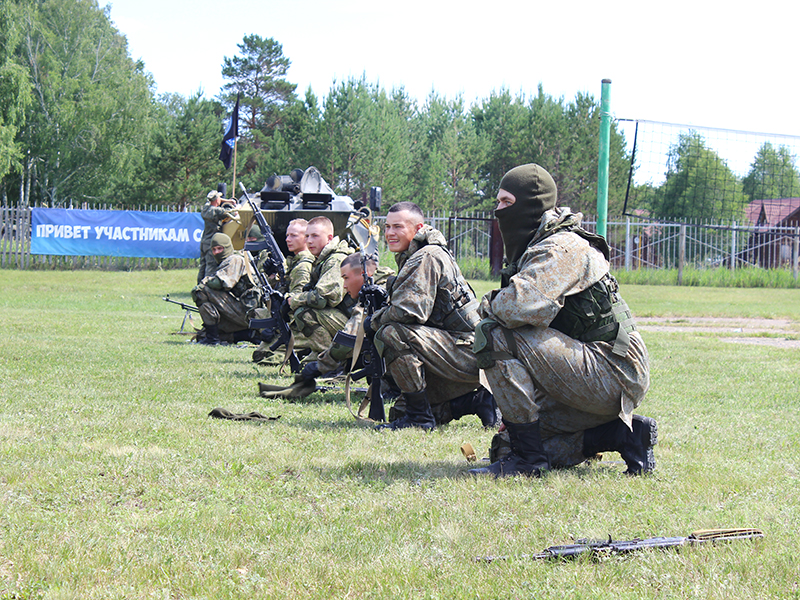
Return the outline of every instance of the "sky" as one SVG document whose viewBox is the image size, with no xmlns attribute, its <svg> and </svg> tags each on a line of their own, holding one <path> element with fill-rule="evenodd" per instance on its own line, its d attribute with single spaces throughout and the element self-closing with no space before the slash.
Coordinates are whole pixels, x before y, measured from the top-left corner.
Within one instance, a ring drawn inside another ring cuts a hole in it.
<svg viewBox="0 0 800 600">
<path fill-rule="evenodd" d="M 131 58 L 141 59 L 156 81 L 157 92 L 189 95 L 201 90 L 208 99 L 220 93 L 222 58 L 235 56 L 245 34 L 278 40 L 291 63 L 287 76 L 301 96 L 309 86 L 321 100 L 337 81 L 362 77 L 389 90 L 400 86 L 421 105 L 432 91 L 450 100 L 461 94 L 467 105 L 489 97 L 492 92 L 507 88 L 513 95 L 534 96 L 540 83 L 545 93 L 570 102 L 580 91 L 600 99 L 603 79 L 610 79 L 610 111 L 616 119 L 639 119 L 695 126 L 800 136 L 797 18 L 800 10 L 784 0 L 763 0 L 756 4 L 733 1 L 675 0 L 670 2 L 624 1 L 538 1 L 408 0 L 384 3 L 379 0 L 190 0 L 110 0 L 110 15 L 118 30 L 127 37 Z"/>
</svg>

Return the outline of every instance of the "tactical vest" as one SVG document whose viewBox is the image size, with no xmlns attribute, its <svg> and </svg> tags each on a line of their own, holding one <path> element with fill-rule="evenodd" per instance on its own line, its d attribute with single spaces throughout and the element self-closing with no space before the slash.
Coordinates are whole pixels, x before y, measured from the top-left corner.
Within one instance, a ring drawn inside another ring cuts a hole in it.
<svg viewBox="0 0 800 600">
<path fill-rule="evenodd" d="M 442 246 L 437 246 L 445 252 L 450 259 L 451 269 L 446 269 L 442 280 L 438 286 L 431 313 L 425 325 L 439 329 L 455 332 L 473 332 L 480 319 L 478 312 L 479 303 L 475 296 L 474 292 L 458 270 L 456 262 L 449 250 Z M 387 279 L 386 288 L 390 298 L 397 279 L 394 275 Z"/>
<path fill-rule="evenodd" d="M 629 332 L 636 330 L 635 322 L 627 305 L 619 294 L 618 281 L 608 272 L 600 280 L 584 291 L 566 297 L 564 305 L 549 326 L 574 339 L 587 343 L 601 341 L 614 343 L 613 353 L 621 355 L 626 355 L 629 343 Z"/>
<path fill-rule="evenodd" d="M 479 303 L 468 283 L 462 278 L 458 278 L 455 282 L 447 280 L 439 286 L 428 323 L 442 324 L 444 330 L 459 332 L 473 332 L 480 319 L 478 312 Z"/>
<path fill-rule="evenodd" d="M 631 311 L 619 294 L 618 282 L 610 273 L 606 273 L 600 280 L 585 290 L 565 297 L 564 305 L 548 326 L 576 340 L 588 343 L 601 341 L 613 344 L 612 352 L 616 355 L 625 356 L 630 345 L 629 333 L 637 329 Z M 476 326 L 476 337 L 473 350 L 477 356 L 479 369 L 491 368 L 496 360 L 506 360 L 518 357 L 518 348 L 511 330 L 502 327 L 492 319 L 485 319 Z M 601 251 L 607 260 L 610 254 L 608 246 L 604 238 L 586 231 L 572 222 L 562 227 L 556 227 L 535 243 L 559 231 L 571 231 L 587 240 L 591 245 Z M 494 350 L 490 332 L 495 327 L 501 327 L 509 349 L 508 353 Z M 503 288 L 507 285 L 517 270 L 516 264 L 511 264 L 510 268 L 504 269 Z"/>
<path fill-rule="evenodd" d="M 354 299 L 346 292 L 343 300 L 335 307 L 348 317 L 351 317 L 355 307 L 358 303 L 358 299 Z"/>
<path fill-rule="evenodd" d="M 587 343 L 601 341 L 614 343 L 613 354 L 626 355 L 630 340 L 628 334 L 636 329 L 632 314 L 624 300 L 620 297 L 618 282 L 610 273 L 606 273 L 600 280 L 582 292 L 565 297 L 564 305 L 549 326 L 573 338 Z M 554 227 L 547 237 L 559 231 L 571 231 L 586 240 L 591 245 L 602 252 L 607 261 L 610 257 L 610 248 L 603 237 L 585 230 L 576 224 L 570 223 L 563 227 Z"/>
</svg>

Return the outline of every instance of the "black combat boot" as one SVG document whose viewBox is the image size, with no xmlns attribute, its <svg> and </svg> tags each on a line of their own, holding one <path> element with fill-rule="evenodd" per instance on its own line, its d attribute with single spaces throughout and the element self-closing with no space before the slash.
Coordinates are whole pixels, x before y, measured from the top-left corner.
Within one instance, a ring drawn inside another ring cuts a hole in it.
<svg viewBox="0 0 800 600">
<path fill-rule="evenodd" d="M 197 342 L 204 345 L 218 345 L 222 344 L 219 335 L 219 330 L 217 325 L 204 325 L 205 332 L 205 336 Z"/>
<path fill-rule="evenodd" d="M 470 392 L 450 401 L 450 407 L 453 420 L 457 420 L 466 415 L 477 415 L 480 419 L 484 428 L 493 428 L 499 425 L 501 418 L 500 412 L 494 399 L 492 394 L 483 387 L 479 387 L 477 391 Z"/>
<path fill-rule="evenodd" d="M 396 430 L 414 427 L 420 428 L 426 431 L 430 431 L 434 429 L 436 424 L 427 396 L 427 392 L 424 388 L 422 391 L 414 393 L 403 393 L 406 403 L 406 414 L 402 417 L 388 423 L 380 424 L 375 427 L 376 430 Z"/>
<path fill-rule="evenodd" d="M 623 421 L 618 419 L 585 431 L 583 452 L 584 456 L 589 457 L 601 452 L 614 451 L 620 454 L 628 467 L 625 473 L 629 475 L 638 475 L 648 473 L 655 469 L 655 462 L 653 447 L 657 442 L 657 422 L 651 418 L 637 415 L 633 415 L 633 431 L 631 431 Z"/>
<path fill-rule="evenodd" d="M 549 458 L 544 450 L 541 438 L 538 420 L 534 422 L 518 424 L 504 421 L 510 438 L 511 450 L 510 454 L 486 467 L 469 470 L 467 474 L 476 475 L 490 475 L 496 478 L 520 475 L 532 477 L 539 477 L 550 468 Z"/>
</svg>

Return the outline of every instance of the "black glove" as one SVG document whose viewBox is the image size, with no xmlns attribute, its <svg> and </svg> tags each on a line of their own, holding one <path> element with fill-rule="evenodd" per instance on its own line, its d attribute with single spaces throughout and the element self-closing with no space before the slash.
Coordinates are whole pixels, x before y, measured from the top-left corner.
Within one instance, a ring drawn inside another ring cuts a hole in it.
<svg viewBox="0 0 800 600">
<path fill-rule="evenodd" d="M 365 318 L 363 323 L 364 325 L 365 336 L 369 338 L 369 339 L 373 339 L 375 334 L 371 326 L 372 315 L 367 315 Z"/>
<path fill-rule="evenodd" d="M 309 361 L 303 368 L 300 374 L 303 380 L 308 381 L 315 379 L 321 376 L 317 361 Z"/>
<path fill-rule="evenodd" d="M 388 292 L 383 288 L 377 285 L 372 284 L 372 285 L 363 286 L 359 293 L 359 301 L 362 306 L 366 306 L 371 305 L 374 310 L 376 310 L 384 306 L 388 300 Z"/>
<path fill-rule="evenodd" d="M 291 308 L 288 299 L 284 299 L 281 305 L 280 309 L 280 313 L 282 318 L 284 322 L 288 323 L 290 318 L 291 312 Z"/>
</svg>

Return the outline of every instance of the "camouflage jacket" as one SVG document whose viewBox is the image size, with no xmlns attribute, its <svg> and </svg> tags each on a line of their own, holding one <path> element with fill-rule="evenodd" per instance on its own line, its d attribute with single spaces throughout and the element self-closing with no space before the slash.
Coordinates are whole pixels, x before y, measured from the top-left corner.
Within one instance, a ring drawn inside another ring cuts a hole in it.
<svg viewBox="0 0 800 600">
<path fill-rule="evenodd" d="M 221 262 L 216 272 L 213 276 L 206 277 L 202 280 L 202 284 L 208 285 L 211 280 L 216 279 L 221 285 L 220 289 L 230 292 L 238 298 L 247 290 L 254 286 L 248 271 L 246 259 L 242 253 L 236 251 Z M 212 284 L 210 287 L 216 288 L 216 284 Z"/>
<path fill-rule="evenodd" d="M 286 257 L 285 265 L 286 277 L 284 289 L 279 290 L 285 294 L 295 295 L 301 293 L 306 285 L 310 282 L 312 269 L 315 258 L 311 252 L 306 249 L 294 255 Z"/>
<path fill-rule="evenodd" d="M 326 350 L 319 354 L 318 365 L 322 373 L 333 371 L 338 368 L 339 364 L 351 357 L 353 349 L 333 342 Z M 346 295 L 345 299 L 342 304 L 348 306 L 349 319 L 341 331 L 356 336 L 359 324 L 364 320 L 364 309 L 359 302 Z M 394 275 L 394 271 L 387 267 L 379 266 L 373 277 L 373 284 L 385 288 L 389 278 Z"/>
<path fill-rule="evenodd" d="M 219 206 L 212 206 L 210 202 L 206 202 L 201 211 L 201 216 L 204 222 L 204 230 L 201 239 L 201 249 L 205 250 L 209 248 L 212 236 L 221 230 L 223 222 L 236 211 Z"/>
<path fill-rule="evenodd" d="M 481 317 L 493 319 L 503 326 L 512 329 L 527 325 L 547 327 L 564 306 L 565 297 L 582 292 L 596 283 L 609 271 L 609 264 L 601 250 L 593 246 L 588 240 L 574 232 L 567 230 L 565 226 L 579 226 L 582 219 L 581 213 L 573 213 L 567 207 L 558 207 L 545 212 L 540 226 L 523 255 L 507 274 L 508 283 L 500 289 L 488 293 L 483 297 L 480 308 Z"/>
<path fill-rule="evenodd" d="M 388 284 L 389 305 L 377 311 L 372 317 L 371 328 L 376 331 L 386 323 L 421 324 L 451 332 L 457 332 L 468 336 L 472 334 L 478 321 L 477 310 L 478 305 L 473 292 L 447 248 L 444 234 L 425 224 L 414 238 L 406 251 L 397 254 L 395 258 L 398 268 L 398 276 Z"/>
<path fill-rule="evenodd" d="M 340 241 L 338 237 L 334 237 L 322 250 L 320 254 L 313 263 L 310 280 L 306 285 L 303 291 L 295 295 L 291 293 L 290 306 L 293 310 L 302 306 L 318 309 L 337 307 L 343 301 L 345 294 L 340 269 L 342 260 L 354 251 L 346 241 Z"/>
</svg>

